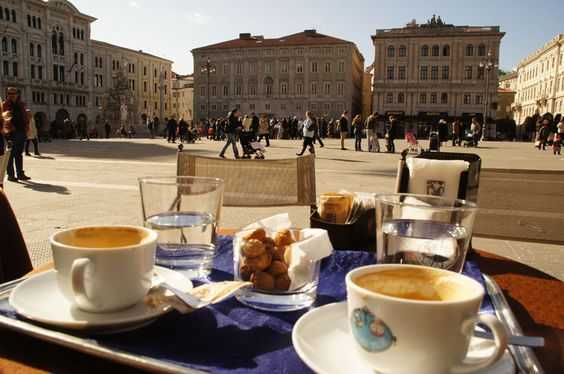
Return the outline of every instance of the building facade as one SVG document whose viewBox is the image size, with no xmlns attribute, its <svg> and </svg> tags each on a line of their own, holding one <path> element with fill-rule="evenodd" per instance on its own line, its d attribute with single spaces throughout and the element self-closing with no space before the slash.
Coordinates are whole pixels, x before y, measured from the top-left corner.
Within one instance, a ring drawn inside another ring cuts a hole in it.
<svg viewBox="0 0 564 374">
<path fill-rule="evenodd" d="M 462 117 L 481 116 L 486 112 L 487 117 L 495 117 L 495 101 L 498 84 L 497 66 L 499 55 L 500 42 L 504 34 L 498 26 L 457 26 L 446 24 L 439 18 L 434 17 L 425 24 L 418 24 L 414 20 L 402 28 L 378 30 L 372 38 L 375 49 L 374 70 L 374 108 L 380 115 L 393 114 L 424 118 L 429 117 Z"/>
<path fill-rule="evenodd" d="M 515 98 L 516 92 L 509 88 L 498 87 L 497 92 L 497 100 L 498 106 L 497 104 L 496 118 L 497 120 L 508 119 L 510 120 L 513 119 L 513 105 Z"/>
<path fill-rule="evenodd" d="M 187 121 L 193 121 L 194 83 L 193 75 L 181 75 L 173 73 L 172 88 L 172 97 L 173 101 L 172 106 L 173 114 L 171 115 L 177 119 L 183 119 Z"/>
<path fill-rule="evenodd" d="M 524 124 L 526 117 L 531 117 L 549 112 L 553 114 L 564 113 L 564 34 L 560 33 L 547 43 L 541 48 L 524 59 L 518 64 L 517 71 L 516 96 L 513 108 L 515 121 L 519 124 Z"/>
<path fill-rule="evenodd" d="M 517 87 L 518 78 L 518 74 L 517 71 L 513 71 L 509 73 L 499 77 L 499 88 L 510 89 L 508 90 L 516 91 Z"/>
<path fill-rule="evenodd" d="M 354 43 L 318 33 L 315 29 L 277 38 L 266 38 L 249 34 L 240 34 L 239 38 L 195 49 L 192 51 L 194 60 L 194 119 L 201 120 L 208 116 L 212 118 L 226 116 L 229 111 L 236 107 L 245 113 L 253 112 L 279 117 L 294 116 L 303 117 L 306 110 L 310 110 L 319 115 L 337 118 L 345 109 L 354 114 L 362 111 L 362 86 L 364 71 L 364 59 Z"/>
<path fill-rule="evenodd" d="M 0 0 L 1 53 L 0 96 L 4 96 L 7 87 L 14 86 L 20 90 L 23 98 L 41 126 L 54 122 L 61 123 L 66 119 L 79 123 L 85 121 L 92 126 L 104 118 L 103 107 L 118 71 L 123 72 L 131 82 L 130 111 L 129 122 L 137 123 L 141 114 L 165 116 L 170 111 L 171 99 L 171 61 L 145 53 L 124 48 L 91 39 L 91 24 L 97 18 L 81 13 L 71 2 L 64 0 Z"/>
</svg>

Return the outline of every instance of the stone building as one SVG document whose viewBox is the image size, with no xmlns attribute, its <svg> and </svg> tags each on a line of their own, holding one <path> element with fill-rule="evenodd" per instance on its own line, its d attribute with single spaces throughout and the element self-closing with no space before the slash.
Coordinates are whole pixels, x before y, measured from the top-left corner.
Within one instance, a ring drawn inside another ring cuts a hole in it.
<svg viewBox="0 0 564 374">
<path fill-rule="evenodd" d="M 512 71 L 512 72 L 500 76 L 499 79 L 499 87 L 501 88 L 508 89 L 514 91 L 516 91 L 517 85 L 517 81 L 518 75 L 517 71 Z"/>
<path fill-rule="evenodd" d="M 503 119 L 513 119 L 513 105 L 515 98 L 516 92 L 510 88 L 498 87 L 497 92 L 497 104 L 496 119 L 500 120 Z"/>
<path fill-rule="evenodd" d="M 553 114 L 564 113 L 564 34 L 561 33 L 554 37 L 540 49 L 528 56 L 519 63 L 517 69 L 517 77 L 515 102 L 513 108 L 515 121 L 519 124 L 524 124 L 526 117 L 531 117 L 549 112 Z"/>
<path fill-rule="evenodd" d="M 182 75 L 173 73 L 172 88 L 172 114 L 177 120 L 182 118 L 188 121 L 193 121 L 193 110 L 194 88 L 194 82 L 193 75 Z"/>
<path fill-rule="evenodd" d="M 369 65 L 364 71 L 362 89 L 362 118 L 365 119 L 373 112 L 372 107 L 373 109 L 373 90 L 372 92 L 373 84 L 373 69 L 374 71 L 373 65 Z"/>
<path fill-rule="evenodd" d="M 54 121 L 60 125 L 66 118 L 78 123 L 85 121 L 91 125 L 103 120 L 102 107 L 118 71 L 122 71 L 130 81 L 131 96 L 136 106 L 128 119 L 134 123 L 139 121 L 141 114 L 156 114 L 164 117 L 170 111 L 171 97 L 171 61 L 145 53 L 124 48 L 91 39 L 91 24 L 97 18 L 81 13 L 71 2 L 64 0 L 0 0 L 1 53 L 0 96 L 4 96 L 7 87 L 14 86 L 21 90 L 23 99 L 34 113 L 39 124 L 46 125 Z"/>
<path fill-rule="evenodd" d="M 194 59 L 194 119 L 201 120 L 207 116 L 214 117 L 226 116 L 228 111 L 236 107 L 245 113 L 254 112 L 278 117 L 293 116 L 303 117 L 306 110 L 311 110 L 317 114 L 337 118 L 345 109 L 353 114 L 360 113 L 362 108 L 362 85 L 364 70 L 364 59 L 354 43 L 319 33 L 314 30 L 306 30 L 302 32 L 277 38 L 266 38 L 245 33 L 240 34 L 239 38 L 195 49 L 192 51 Z M 209 60 L 209 70 L 202 69 L 206 64 Z"/>
<path fill-rule="evenodd" d="M 435 120 L 439 117 L 462 117 L 467 119 L 476 115 L 481 117 L 486 110 L 488 118 L 495 116 L 495 101 L 498 84 L 498 73 L 496 65 L 498 61 L 500 42 L 504 34 L 498 26 L 457 26 L 445 23 L 439 18 L 434 17 L 426 23 L 418 24 L 414 20 L 402 28 L 385 29 L 377 30 L 372 38 L 375 49 L 374 72 L 374 108 L 380 115 L 393 114 L 421 119 L 422 121 Z M 479 65 L 488 62 L 489 55 L 490 69 L 485 69 Z"/>
</svg>

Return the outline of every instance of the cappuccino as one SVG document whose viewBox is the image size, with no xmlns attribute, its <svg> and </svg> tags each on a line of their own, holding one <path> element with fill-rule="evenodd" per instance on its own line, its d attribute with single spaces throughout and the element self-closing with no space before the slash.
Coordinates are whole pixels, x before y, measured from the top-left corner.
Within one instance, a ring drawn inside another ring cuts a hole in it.
<svg viewBox="0 0 564 374">
<path fill-rule="evenodd" d="M 410 267 L 404 269 L 398 268 L 369 273 L 361 275 L 353 280 L 357 285 L 367 290 L 388 296 L 406 299 L 424 301 L 456 301 L 464 298 L 464 285 L 457 282 L 457 278 L 447 273 L 434 270 L 430 268 L 420 268 Z"/>
<path fill-rule="evenodd" d="M 111 249 L 134 246 L 142 243 L 148 236 L 148 232 L 131 227 L 87 227 L 61 233 L 56 239 L 62 244 L 74 247 L 92 249 Z"/>
</svg>

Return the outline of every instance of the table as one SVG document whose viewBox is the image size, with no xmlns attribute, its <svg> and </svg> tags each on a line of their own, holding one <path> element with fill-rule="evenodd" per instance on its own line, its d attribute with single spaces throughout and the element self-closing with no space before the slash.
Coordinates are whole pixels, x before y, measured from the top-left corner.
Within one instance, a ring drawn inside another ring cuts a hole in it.
<svg viewBox="0 0 564 374">
<path fill-rule="evenodd" d="M 542 348 L 534 350 L 547 373 L 564 372 L 564 283 L 530 267 L 505 258 L 489 254 L 483 251 L 477 251 L 474 255 L 483 272 L 491 276 L 502 288 L 525 334 L 544 336 L 547 344 Z M 0 328 L 0 372 L 34 373 L 43 371 L 60 372 L 73 372 L 79 368 L 84 372 L 101 372 L 112 370 L 128 373 L 134 373 L 139 371 L 115 363 L 76 352 L 72 350 L 37 340 L 19 333 Z"/>
</svg>

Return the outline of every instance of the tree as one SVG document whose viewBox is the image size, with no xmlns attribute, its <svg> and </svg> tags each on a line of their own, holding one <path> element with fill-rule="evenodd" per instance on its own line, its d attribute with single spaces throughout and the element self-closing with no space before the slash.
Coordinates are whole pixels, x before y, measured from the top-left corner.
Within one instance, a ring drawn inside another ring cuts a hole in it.
<svg viewBox="0 0 564 374">
<path fill-rule="evenodd" d="M 128 118 L 128 123 L 138 118 L 138 109 L 136 99 L 129 87 L 129 81 L 124 72 L 121 69 L 113 78 L 112 87 L 104 98 L 102 105 L 102 112 L 105 120 L 107 120 L 113 124 L 120 124 L 121 118 L 121 105 L 125 104 L 127 108 Z"/>
</svg>

